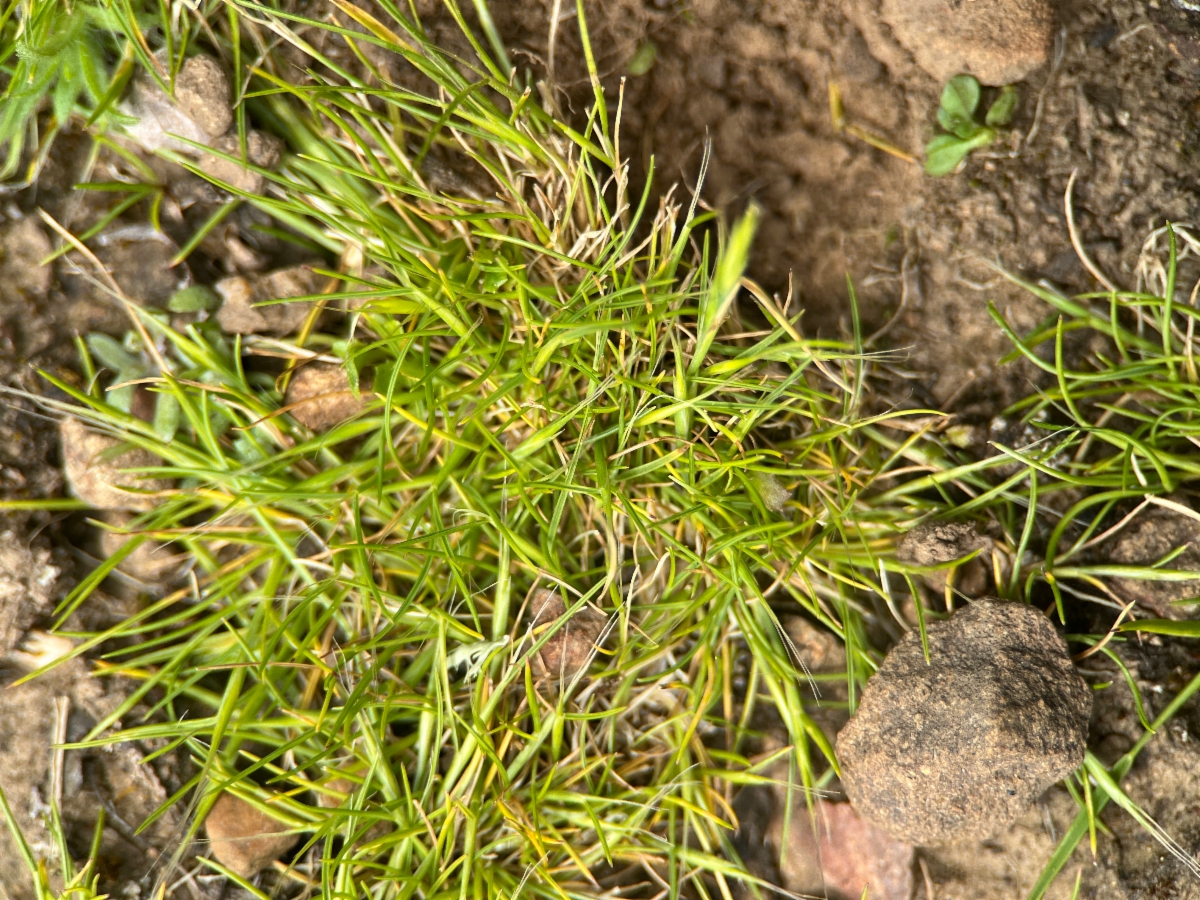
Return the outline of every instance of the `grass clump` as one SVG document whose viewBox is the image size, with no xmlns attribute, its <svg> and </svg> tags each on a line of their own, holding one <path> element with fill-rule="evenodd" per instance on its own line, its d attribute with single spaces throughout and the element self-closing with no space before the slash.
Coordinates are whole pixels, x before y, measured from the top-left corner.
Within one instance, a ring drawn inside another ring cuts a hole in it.
<svg viewBox="0 0 1200 900">
<path fill-rule="evenodd" d="M 84 386 L 55 381 L 74 401 L 58 408 L 163 460 L 146 471 L 174 482 L 132 526 L 133 541 L 168 541 L 192 560 L 183 586 L 102 633 L 76 634 L 76 654 L 100 654 L 100 670 L 136 687 L 78 746 L 156 739 L 193 757 L 189 841 L 222 790 L 233 792 L 306 835 L 305 849 L 285 877 L 331 896 L 563 895 L 613 887 L 728 894 L 733 882 L 751 880 L 728 854 L 732 792 L 765 777 L 753 761 L 756 702 L 773 706 L 794 750 L 783 751 L 806 786 L 817 787 L 834 772 L 833 751 L 800 702 L 800 673 L 783 646 L 767 595 L 792 595 L 855 648 L 854 680 L 873 668 L 845 546 L 870 556 L 898 531 L 888 520 L 850 516 L 866 483 L 899 458 L 860 434 L 864 359 L 852 343 L 806 340 L 774 300 L 756 288 L 768 326 L 739 323 L 735 307 L 757 218 L 753 209 L 726 233 L 696 230 L 712 217 L 630 192 L 616 123 L 599 88 L 584 129 L 551 118 L 474 43 L 472 64 L 430 44 L 417 23 L 395 9 L 385 22 L 355 7 L 339 6 L 361 31 L 242 3 L 237 33 L 256 43 L 270 32 L 313 57 L 311 81 L 291 85 L 264 62 L 245 101 L 295 149 L 254 204 L 330 260 L 309 321 L 295 338 L 228 338 L 209 320 L 186 323 L 127 302 L 135 323 L 116 378 L 92 352 L 108 344 L 83 344 Z M 323 433 L 308 432 L 281 408 L 295 367 L 316 360 L 341 364 L 368 402 L 361 414 Z M 535 676 L 534 656 L 585 605 L 606 621 L 590 671 L 571 680 Z M 527 600 L 541 587 L 566 596 L 567 614 L 532 634 Z M 173 412 L 145 422 L 129 414 L 129 373 Z M 381 85 L 366 45 L 402 58 L 414 86 Z M 339 33 L 360 55 L 353 71 L 316 50 L 312 29 Z M 59 630 L 125 554 L 109 558 L 62 603 Z M 434 191 L 433 160 L 447 161 L 474 181 Z"/>
<path fill-rule="evenodd" d="M 325 897 L 558 897 L 605 892 L 708 897 L 766 888 L 741 866 L 730 842 L 736 789 L 776 778 L 780 763 L 810 793 L 836 777 L 836 757 L 803 696 L 804 672 L 780 629 L 776 609 L 802 611 L 845 642 L 848 707 L 882 657 L 869 634 L 911 628 L 899 607 L 912 596 L 918 629 L 947 606 L 921 603 L 920 571 L 895 560 L 896 540 L 920 519 L 946 515 L 992 524 L 994 587 L 1007 598 L 1057 597 L 1105 574 L 1076 556 L 1125 500 L 1168 493 L 1195 476 L 1182 445 L 1190 432 L 1192 310 L 1146 294 L 1067 297 L 1030 285 L 1063 316 L 1014 343 L 1055 382 L 1010 412 L 1045 432 L 1045 440 L 983 458 L 966 453 L 940 414 L 876 408 L 868 384 L 890 365 L 858 342 L 806 339 L 788 305 L 744 277 L 758 216 L 753 206 L 730 228 L 689 204 L 632 193 L 615 112 L 601 89 L 580 15 L 593 92 L 586 121 L 576 128 L 548 114 L 483 43 L 451 2 L 468 54 L 436 47 L 406 8 L 335 3 L 338 14 L 316 20 L 260 3 L 237 2 L 203 20 L 217 51 L 251 76 L 237 103 L 291 147 L 265 195 L 235 195 L 273 218 L 279 233 L 323 256 L 320 283 L 304 326 L 288 338 L 225 335 L 209 317 L 210 295 L 178 299 L 173 312 L 142 308 L 109 285 L 134 325 L 125 342 L 81 341 L 82 383 L 51 379 L 71 400 L 54 408 L 162 460 L 143 474 L 172 483 L 130 527 L 133 539 L 84 579 L 59 608 L 57 629 L 132 691 L 77 747 L 150 740 L 193 759 L 193 777 L 171 800 L 189 811 L 181 854 L 222 792 L 232 792 L 304 837 L 294 864 L 277 868 L 284 884 Z M 189 561 L 175 589 L 100 633 L 72 632 L 72 616 L 122 560 L 146 541 L 168 542 Z M 315 433 L 288 414 L 286 393 L 298 370 L 311 363 L 338 364 L 363 402 L 353 417 Z M 570 676 L 537 670 L 537 656 L 584 609 L 603 620 L 589 667 Z M 1119 349 L 1069 368 L 1063 337 L 1090 328 Z M 1089 787 L 1083 834 L 1128 766 Z M 530 606 L 542 588 L 564 597 L 565 613 L 547 624 Z M 280 48 L 303 52 L 309 63 L 301 84 L 286 78 Z M 787 736 L 782 751 L 756 757 L 764 722 Z M 133 416 L 135 384 L 155 397 L 152 421 Z M 324 52 L 331 37 L 344 41 L 351 59 Z M 1081 838 L 1051 860 L 1051 879 Z M 384 78 L 380 53 L 402 74 Z"/>
</svg>

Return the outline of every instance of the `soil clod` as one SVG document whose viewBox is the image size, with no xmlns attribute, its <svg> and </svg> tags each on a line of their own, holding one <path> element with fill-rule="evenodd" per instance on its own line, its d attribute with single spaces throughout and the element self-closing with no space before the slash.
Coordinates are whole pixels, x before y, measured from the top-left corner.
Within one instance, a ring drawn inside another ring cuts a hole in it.
<svg viewBox="0 0 1200 900">
<path fill-rule="evenodd" d="M 24 538 L 11 531 L 6 531 L 0 535 L 0 653 L 8 653 L 16 647 L 37 616 L 49 613 L 53 607 L 53 594 L 60 571 L 50 561 L 50 552 L 43 548 L 31 549 Z"/>
<path fill-rule="evenodd" d="M 210 138 L 224 134 L 234 124 L 230 100 L 230 86 L 224 71 L 216 59 L 201 53 L 188 59 L 184 63 L 175 81 L 175 97 L 180 110 L 195 122 Z"/>
<path fill-rule="evenodd" d="M 1020 604 L 988 599 L 976 601 L 948 620 L 928 627 L 929 663 L 924 656 L 919 634 L 910 632 L 892 649 L 866 687 L 859 708 L 838 736 L 837 750 L 848 795 L 858 811 L 896 837 L 918 844 L 935 844 L 987 837 L 1015 821 L 1042 792 L 1082 763 L 1091 704 L 1090 690 L 1070 661 L 1065 644 L 1038 609 Z"/>
<path fill-rule="evenodd" d="M 223 793 L 213 806 L 205 820 L 205 830 L 211 844 L 213 856 L 223 865 L 243 878 L 251 878 L 296 844 L 299 835 L 289 833 L 285 824 L 267 815 L 250 803 L 232 794 Z"/>
<path fill-rule="evenodd" d="M 985 84 L 999 86 L 1023 80 L 1048 60 L 1054 28 L 1054 11 L 1048 0 L 974 0 L 968 3 L 951 4 L 941 0 L 882 0 L 881 17 L 897 39 L 912 55 L 918 65 L 941 83 L 958 74 L 972 74 Z"/>
<path fill-rule="evenodd" d="M 200 168 L 213 178 L 245 193 L 261 194 L 266 181 L 261 174 L 243 165 L 212 154 L 204 154 L 199 163 Z M 248 133 L 246 139 L 246 158 L 250 164 L 268 170 L 278 164 L 283 150 L 283 142 L 275 136 L 254 129 Z M 235 157 L 241 157 L 240 141 L 236 132 L 230 132 L 212 142 L 213 149 Z"/>
<path fill-rule="evenodd" d="M 974 525 L 968 522 L 939 522 L 923 522 L 908 532 L 897 547 L 896 556 L 898 561 L 908 565 L 921 566 L 936 566 L 953 562 L 990 546 L 990 539 L 980 534 Z M 987 586 L 987 567 L 979 555 L 954 570 L 954 585 L 965 594 L 978 596 Z M 940 591 L 944 589 L 951 571 L 939 570 L 926 574 L 925 578 L 933 588 Z"/>
<path fill-rule="evenodd" d="M 1109 555 L 1110 561 L 1124 565 L 1152 567 L 1181 547 L 1181 552 L 1161 568 L 1176 571 L 1197 571 L 1198 578 L 1183 580 L 1161 580 L 1134 578 L 1113 578 L 1112 589 L 1127 602 L 1134 601 L 1158 617 L 1178 619 L 1187 618 L 1197 607 L 1180 605 L 1179 601 L 1200 598 L 1200 521 L 1181 512 L 1155 507 L 1144 511 L 1120 533 Z"/>
</svg>

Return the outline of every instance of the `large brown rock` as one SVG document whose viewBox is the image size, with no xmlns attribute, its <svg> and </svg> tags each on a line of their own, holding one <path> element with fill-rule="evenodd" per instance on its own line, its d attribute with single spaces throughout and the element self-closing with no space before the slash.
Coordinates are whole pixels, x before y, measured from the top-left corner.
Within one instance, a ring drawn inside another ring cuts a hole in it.
<svg viewBox="0 0 1200 900">
<path fill-rule="evenodd" d="M 1090 689 L 1072 665 L 1065 644 L 1043 614 L 1027 605 L 984 599 L 970 604 L 948 620 L 928 627 L 930 661 L 926 663 L 918 633 L 912 631 L 893 648 L 866 687 L 856 713 L 837 737 L 837 750 L 846 790 L 857 811 L 896 837 L 917 844 L 935 844 L 986 837 L 1013 823 L 1043 791 L 1082 764 L 1091 705 Z"/>
<path fill-rule="evenodd" d="M 1023 80 L 1048 60 L 1054 31 L 1054 11 L 1048 0 L 881 0 L 881 18 L 891 29 L 896 40 L 909 52 L 920 67 L 942 83 L 959 74 L 972 74 L 984 84 L 998 86 Z"/>
<path fill-rule="evenodd" d="M 588 665 L 595 651 L 596 642 L 601 636 L 605 623 L 604 617 L 590 608 L 584 607 L 550 637 L 533 658 L 532 669 L 536 675 L 570 680 Z M 529 602 L 530 626 L 535 639 L 555 622 L 566 614 L 566 606 L 557 592 L 539 588 Z"/>
</svg>

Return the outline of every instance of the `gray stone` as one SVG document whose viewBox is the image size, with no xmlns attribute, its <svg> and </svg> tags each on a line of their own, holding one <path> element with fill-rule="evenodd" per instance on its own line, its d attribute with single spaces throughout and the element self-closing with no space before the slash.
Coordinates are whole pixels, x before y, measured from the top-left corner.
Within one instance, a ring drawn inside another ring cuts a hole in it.
<svg viewBox="0 0 1200 900">
<path fill-rule="evenodd" d="M 856 713 L 838 735 L 837 748 L 845 789 L 858 812 L 896 837 L 917 844 L 936 844 L 987 837 L 1013 823 L 1045 790 L 1082 764 L 1092 699 L 1089 688 L 1073 666 L 1064 643 L 1045 616 L 1029 605 L 984 599 L 968 605 L 949 620 L 928 626 L 930 661 L 926 663 L 918 633 L 912 631 L 893 648 L 866 687 Z"/>
</svg>

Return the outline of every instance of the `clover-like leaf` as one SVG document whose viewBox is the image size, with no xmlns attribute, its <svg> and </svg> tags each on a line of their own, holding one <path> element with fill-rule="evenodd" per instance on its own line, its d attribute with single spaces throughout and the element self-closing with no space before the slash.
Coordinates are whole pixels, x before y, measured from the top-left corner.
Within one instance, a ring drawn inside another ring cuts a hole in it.
<svg viewBox="0 0 1200 900">
<path fill-rule="evenodd" d="M 1008 85 L 1002 88 L 999 94 L 988 110 L 985 120 L 987 125 L 993 127 L 1000 127 L 1007 126 L 1012 120 L 1018 101 L 1018 95 L 1015 87 Z"/>
<path fill-rule="evenodd" d="M 991 144 L 996 135 L 992 129 L 979 127 L 977 132 L 970 138 L 965 140 L 951 134 L 940 135 L 929 142 L 926 147 L 926 157 L 925 170 L 929 175 L 938 176 L 949 174 L 974 150 Z"/>
<path fill-rule="evenodd" d="M 959 75 L 951 79 L 946 85 L 943 91 L 937 115 L 939 125 L 945 130 L 954 134 L 965 141 L 972 138 L 979 126 L 975 119 L 975 114 L 980 101 L 981 89 L 978 81 L 971 75 Z"/>
</svg>

